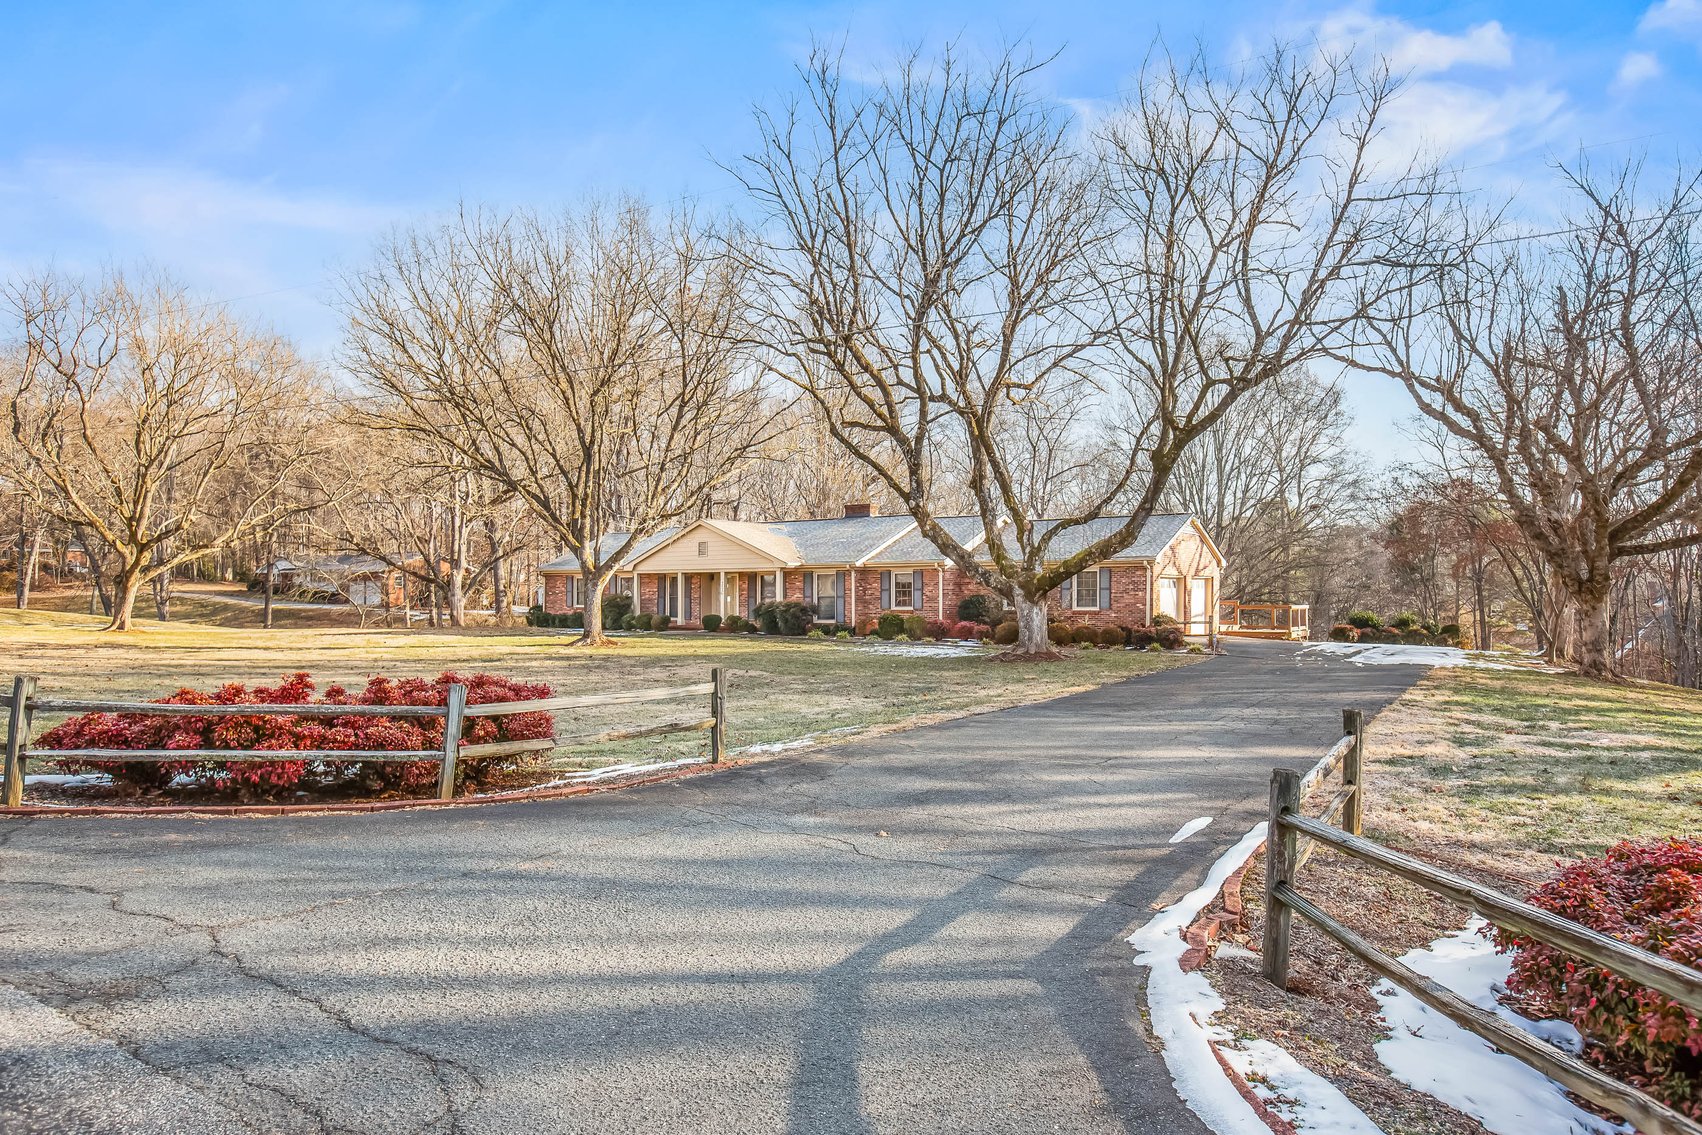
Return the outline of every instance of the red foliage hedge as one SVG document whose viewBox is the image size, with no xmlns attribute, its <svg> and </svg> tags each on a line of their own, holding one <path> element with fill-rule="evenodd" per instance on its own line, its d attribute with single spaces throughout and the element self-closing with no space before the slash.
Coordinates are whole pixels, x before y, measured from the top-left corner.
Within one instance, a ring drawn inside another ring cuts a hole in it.
<svg viewBox="0 0 1702 1135">
<path fill-rule="evenodd" d="M 444 720 L 437 717 L 164 716 L 141 713 L 94 713 L 72 718 L 45 732 L 32 747 L 40 749 L 104 748 L 109 749 L 425 750 L 442 746 Z M 156 762 L 65 760 L 58 762 L 67 771 L 92 770 L 110 773 L 116 781 L 142 787 L 163 787 L 179 776 L 190 776 L 205 785 L 265 796 L 293 789 L 309 778 L 335 779 L 360 773 L 378 787 L 412 791 L 436 783 L 437 761 L 383 762 L 296 760 L 228 762 L 208 759 Z M 185 688 L 158 703 L 197 705 L 293 704 L 445 706 L 451 684 L 466 685 L 469 705 L 550 697 L 550 687 L 483 673 L 465 677 L 447 671 L 434 679 L 373 677 L 357 694 L 332 685 L 317 699 L 312 678 L 305 672 L 285 676 L 277 688 L 229 683 L 210 693 Z M 462 744 L 550 737 L 554 728 L 549 712 L 537 712 L 470 719 Z M 515 757 L 458 763 L 458 779 L 476 782 L 498 768 L 513 766 Z"/>
<path fill-rule="evenodd" d="M 1498 947 L 1516 951 L 1508 988 L 1541 1003 L 1557 1016 L 1570 1021 L 1591 1044 L 1589 1057 L 1682 1113 L 1702 1119 L 1702 1021 L 1671 999 L 1523 936 L 1501 930 L 1497 936 Z M 1600 857 L 1569 866 L 1532 896 L 1531 902 L 1600 932 L 1691 967 L 1702 968 L 1702 840 L 1674 838 L 1652 843 L 1620 843 Z"/>
</svg>

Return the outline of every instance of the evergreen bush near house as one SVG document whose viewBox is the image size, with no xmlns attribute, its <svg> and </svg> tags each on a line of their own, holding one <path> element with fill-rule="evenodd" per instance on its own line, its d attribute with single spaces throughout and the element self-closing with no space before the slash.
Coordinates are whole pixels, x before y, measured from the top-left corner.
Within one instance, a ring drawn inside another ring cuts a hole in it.
<svg viewBox="0 0 1702 1135">
<path fill-rule="evenodd" d="M 873 633 L 882 639 L 891 640 L 905 632 L 904 616 L 896 612 L 885 612 L 879 616 Z"/>
<path fill-rule="evenodd" d="M 1175 626 L 1179 625 L 1176 619 L 1166 614 L 1161 613 L 1154 615 L 1152 623 L 1153 627 Z"/>
<path fill-rule="evenodd" d="M 1079 645 L 1095 646 L 1099 644 L 1100 638 L 1098 629 L 1093 627 L 1084 625 L 1073 628 L 1072 633 L 1072 640 Z"/>
<path fill-rule="evenodd" d="M 751 634 L 761 633 L 762 629 L 760 621 L 747 619 L 742 621 L 742 629 L 744 633 Z"/>
<path fill-rule="evenodd" d="M 1184 636 L 1179 626 L 1171 625 L 1155 627 L 1155 637 L 1158 645 L 1167 650 L 1180 650 L 1186 645 Z"/>
<path fill-rule="evenodd" d="M 632 631 L 639 628 L 639 616 L 628 613 L 621 618 L 619 622 L 619 629 L 627 631 Z M 647 615 L 643 618 L 648 619 Z"/>
<path fill-rule="evenodd" d="M 1344 623 L 1333 626 L 1328 633 L 1328 638 L 1332 641 L 1350 643 L 1359 641 L 1360 635 L 1359 629 L 1351 625 Z"/>
<path fill-rule="evenodd" d="M 1379 629 L 1382 625 L 1381 619 L 1373 612 L 1366 610 L 1356 610 L 1348 613 L 1344 618 L 1345 623 L 1359 629 Z"/>
<path fill-rule="evenodd" d="M 1100 630 L 1099 642 L 1104 647 L 1121 647 L 1127 642 L 1127 629 L 1122 627 L 1105 627 Z"/>
<path fill-rule="evenodd" d="M 801 636 L 813 627 L 817 611 L 816 605 L 798 600 L 784 600 L 777 604 L 777 619 L 780 633 L 790 636 Z"/>
<path fill-rule="evenodd" d="M 525 616 L 526 625 L 533 627 L 537 627 L 543 625 L 540 620 L 545 613 L 544 608 L 540 605 L 535 604 L 527 609 Z"/>
<path fill-rule="evenodd" d="M 918 641 L 927 636 L 927 629 L 928 621 L 922 616 L 913 614 L 904 617 L 903 621 L 904 633 L 913 641 Z"/>
<path fill-rule="evenodd" d="M 776 635 L 781 634 L 778 610 L 779 605 L 777 601 L 769 600 L 758 604 L 755 610 L 756 621 L 762 633 Z"/>
<path fill-rule="evenodd" d="M 673 617 L 665 614 L 654 614 L 648 617 L 650 621 L 647 629 L 658 631 L 667 631 L 673 622 Z"/>
<path fill-rule="evenodd" d="M 1498 949 L 1515 953 L 1507 986 L 1518 994 L 1537 1000 L 1546 1012 L 1571 1022 L 1588 1042 L 1586 1057 L 1682 1113 L 1702 1119 L 1702 1021 L 1667 997 L 1524 936 L 1501 929 L 1495 933 Z M 1529 898 L 1529 902 L 1604 934 L 1694 968 L 1702 968 L 1702 840 L 1676 837 L 1652 843 L 1619 843 L 1599 857 L 1571 864 Z"/>
<path fill-rule="evenodd" d="M 633 595 L 625 593 L 605 593 L 602 602 L 602 623 L 605 630 L 615 629 L 622 626 L 625 616 L 633 612 L 634 608 Z"/>
<path fill-rule="evenodd" d="M 980 624 L 993 625 L 1001 621 L 1003 613 L 1003 602 L 998 596 L 987 593 L 973 593 L 962 598 L 957 605 L 956 615 L 959 621 Z"/>
<path fill-rule="evenodd" d="M 707 632 L 713 633 L 719 630 L 724 618 L 720 615 L 711 613 L 703 616 L 701 620 L 702 629 Z"/>
<path fill-rule="evenodd" d="M 571 612 L 559 617 L 559 625 L 568 629 L 584 629 L 584 612 Z"/>
<path fill-rule="evenodd" d="M 1048 625 L 1048 637 L 1050 642 L 1055 645 L 1067 645 L 1073 641 L 1073 631 L 1069 626 L 1060 622 L 1055 622 Z"/>
<path fill-rule="evenodd" d="M 992 634 L 993 642 L 997 645 L 1007 646 L 1013 645 L 1018 641 L 1019 633 L 1019 628 L 1017 623 L 1013 621 L 1006 621 L 995 627 Z"/>
<path fill-rule="evenodd" d="M 1415 613 L 1403 612 L 1393 617 L 1387 625 L 1403 633 L 1419 627 L 1420 619 Z"/>
</svg>

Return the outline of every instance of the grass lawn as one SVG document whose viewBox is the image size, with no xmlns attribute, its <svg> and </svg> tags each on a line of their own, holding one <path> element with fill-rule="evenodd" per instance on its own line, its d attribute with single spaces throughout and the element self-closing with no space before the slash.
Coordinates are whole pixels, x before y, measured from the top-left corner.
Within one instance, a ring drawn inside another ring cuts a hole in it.
<svg viewBox="0 0 1702 1135">
<path fill-rule="evenodd" d="M 211 688 L 226 682 L 271 683 L 286 673 L 308 670 L 321 685 L 359 686 L 369 674 L 434 676 L 446 670 L 495 673 L 548 684 L 559 693 L 589 693 L 704 682 L 715 665 L 727 668 L 730 748 L 789 741 L 813 734 L 910 724 L 1039 700 L 1197 660 L 1197 656 L 1089 650 L 1055 664 L 1032 666 L 997 665 L 979 648 L 951 658 L 873 651 L 860 643 L 693 633 L 624 635 L 609 649 L 570 649 L 575 632 L 496 628 L 387 630 L 341 627 L 223 627 L 138 617 L 135 630 L 122 634 L 100 632 L 98 618 L 60 611 L 0 611 L 0 652 L 11 672 L 35 674 L 44 693 L 147 701 L 184 687 Z M 557 735 L 566 739 L 607 730 L 703 717 L 707 700 L 663 701 L 557 715 Z M 706 743 L 699 733 L 589 747 L 564 746 L 551 763 L 571 768 L 634 759 L 670 759 L 698 751 Z"/>
</svg>

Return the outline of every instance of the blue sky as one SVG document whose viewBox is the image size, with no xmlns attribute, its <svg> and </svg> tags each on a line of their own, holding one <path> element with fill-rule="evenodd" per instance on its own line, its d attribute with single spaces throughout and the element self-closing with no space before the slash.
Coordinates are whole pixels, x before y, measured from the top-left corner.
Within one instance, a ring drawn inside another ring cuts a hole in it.
<svg viewBox="0 0 1702 1135">
<path fill-rule="evenodd" d="M 500 205 L 565 203 L 588 192 L 633 189 L 659 199 L 690 193 L 711 209 L 738 205 L 717 159 L 732 159 L 751 141 L 750 105 L 780 96 L 813 35 L 844 38 L 850 58 L 875 66 L 901 47 L 958 39 L 976 47 L 1021 38 L 1063 54 L 1042 80 L 1054 96 L 1088 110 L 1116 97 L 1157 34 L 1178 45 L 1200 38 L 1224 62 L 1259 53 L 1274 39 L 1351 43 L 1388 52 L 1412 77 L 1393 124 L 1397 144 L 1430 146 L 1487 192 L 1512 197 L 1534 218 L 1556 208 L 1543 163 L 1590 145 L 1592 159 L 1645 148 L 1656 165 L 1695 159 L 1702 131 L 1702 0 L 1345 3 L 1145 2 L 758 4 L 481 3 L 85 4 L 10 4 L 8 66 L 0 75 L 0 274 L 55 266 L 77 273 L 146 260 L 296 337 L 312 354 L 328 356 L 339 334 L 328 282 L 340 268 L 360 262 L 377 233 L 467 201 Z M 1403 395 L 1382 382 L 1355 378 L 1349 385 L 1367 446 L 1383 456 L 1402 449 Z"/>
</svg>

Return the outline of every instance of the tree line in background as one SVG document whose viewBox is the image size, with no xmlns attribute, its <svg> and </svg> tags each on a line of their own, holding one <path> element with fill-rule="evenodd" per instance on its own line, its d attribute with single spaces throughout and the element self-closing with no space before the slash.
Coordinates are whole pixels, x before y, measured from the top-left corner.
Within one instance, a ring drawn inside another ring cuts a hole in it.
<svg viewBox="0 0 1702 1135">
<path fill-rule="evenodd" d="M 403 605 L 453 625 L 530 602 L 538 559 L 567 550 L 582 566 L 588 643 L 601 638 L 597 607 L 617 565 L 640 539 L 705 514 L 757 519 L 834 514 L 851 499 L 909 513 L 945 555 L 1016 609 L 1020 652 L 1045 654 L 1048 597 L 1069 574 L 1127 548 L 1155 510 L 1195 511 L 1229 557 L 1225 597 L 1311 603 L 1319 632 L 1357 608 L 1458 625 L 1471 643 L 1528 645 L 1598 676 L 1616 670 L 1696 685 L 1702 637 L 1702 413 L 1694 242 L 1702 195 L 1690 173 L 1654 184 L 1637 163 L 1558 170 L 1573 211 L 1547 231 L 1529 232 L 1432 165 L 1386 152 L 1383 121 L 1401 83 L 1380 64 L 1279 48 L 1228 73 L 1197 56 L 1151 58 L 1124 101 L 1084 125 L 1034 91 L 1040 63 L 1016 52 L 971 65 L 952 52 L 899 59 L 876 83 L 852 82 L 830 51 L 812 55 L 790 100 L 759 111 L 753 151 L 726 165 L 746 190 L 746 206 L 722 218 L 620 198 L 551 212 L 472 209 L 392 234 L 339 289 L 349 328 L 334 369 L 308 362 L 284 340 L 154 275 L 84 282 L 47 274 L 9 282 L 0 465 L 19 606 L 41 564 L 88 573 L 95 601 L 121 630 L 145 591 L 167 618 L 173 580 L 187 570 L 229 578 L 302 557 L 399 580 Z M 1435 458 L 1371 477 L 1340 392 L 1356 371 L 1383 373 L 1407 387 Z M 969 514 L 983 522 L 979 548 L 957 541 L 939 518 Z"/>
</svg>

